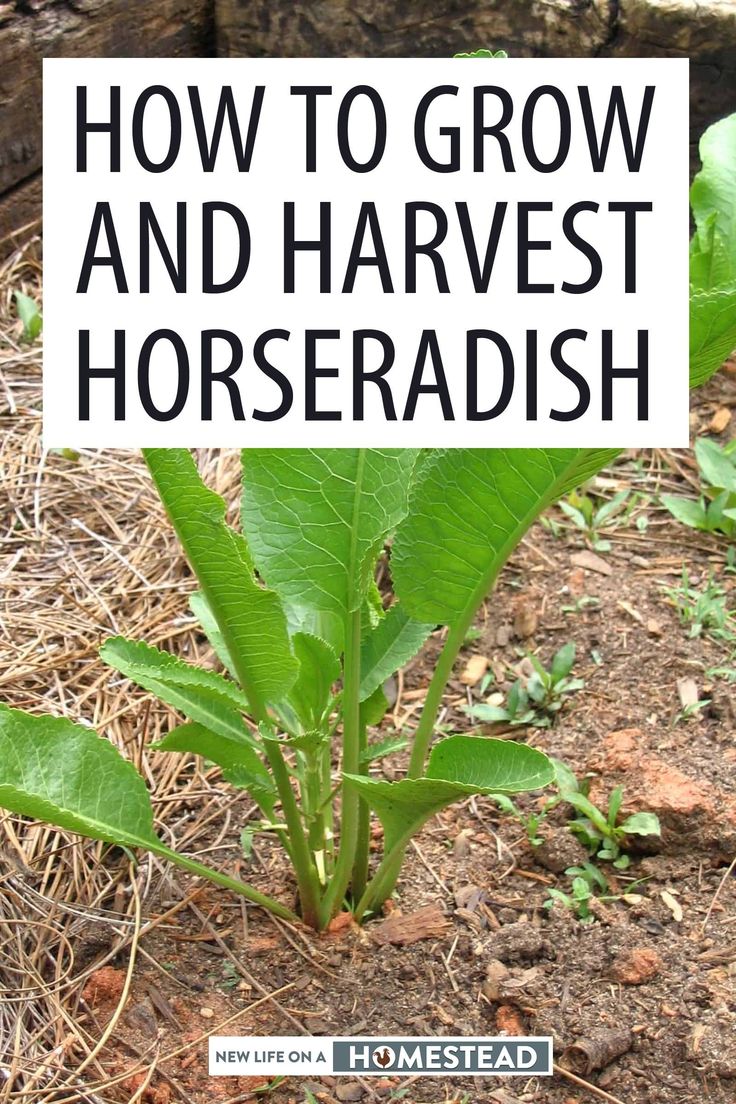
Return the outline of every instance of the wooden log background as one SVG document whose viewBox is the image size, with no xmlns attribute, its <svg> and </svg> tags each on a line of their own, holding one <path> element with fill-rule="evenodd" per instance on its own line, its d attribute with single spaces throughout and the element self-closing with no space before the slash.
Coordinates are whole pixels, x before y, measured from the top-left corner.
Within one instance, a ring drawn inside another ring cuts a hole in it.
<svg viewBox="0 0 736 1104">
<path fill-rule="evenodd" d="M 397 4 L 395 0 L 159 0 L 154 4 L 124 0 L 0 0 L 0 256 L 39 222 L 41 151 L 41 58 L 65 56 L 325 56 L 444 56 L 482 46 L 504 48 L 516 56 L 589 56 L 604 57 L 675 56 L 691 58 L 691 161 L 697 167 L 697 139 L 708 122 L 736 110 L 736 0 L 416 0 Z"/>
</svg>

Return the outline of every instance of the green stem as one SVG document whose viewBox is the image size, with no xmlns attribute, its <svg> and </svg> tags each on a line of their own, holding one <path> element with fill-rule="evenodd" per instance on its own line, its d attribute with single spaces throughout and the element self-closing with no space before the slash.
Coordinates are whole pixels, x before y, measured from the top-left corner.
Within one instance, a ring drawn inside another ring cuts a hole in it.
<svg viewBox="0 0 736 1104">
<path fill-rule="evenodd" d="M 158 847 L 147 845 L 147 849 L 166 858 L 167 860 L 192 874 L 198 875 L 239 895 L 260 906 L 275 915 L 292 923 L 299 923 L 299 917 L 292 911 L 274 899 L 261 893 L 249 885 L 172 850 L 162 844 Z"/>
<path fill-rule="evenodd" d="M 356 850 L 351 881 L 351 894 L 354 902 L 361 898 L 367 884 L 370 849 L 370 808 L 361 796 L 358 807 L 358 828 Z M 360 754 L 361 760 L 367 749 L 367 736 L 365 724 L 360 724 Z M 359 773 L 367 776 L 368 768 L 366 763 L 361 763 Z"/>
<path fill-rule="evenodd" d="M 360 677 L 361 611 L 360 607 L 346 617 L 343 690 L 343 740 L 342 773 L 358 774 L 360 766 Z M 334 872 L 324 897 L 322 908 L 322 922 L 324 927 L 341 906 L 347 892 L 356 851 L 358 836 L 358 794 L 353 788 L 342 787 L 339 850 Z"/>
<path fill-rule="evenodd" d="M 413 833 L 404 834 L 383 858 L 373 877 L 364 890 L 354 910 L 354 920 L 359 923 L 367 911 L 377 911 L 390 896 L 396 883 L 403 861 L 404 853 Z"/>
<path fill-rule="evenodd" d="M 474 618 L 477 607 L 473 607 L 461 621 L 450 629 L 439 657 L 430 683 L 418 725 L 414 737 L 408 773 L 408 778 L 415 779 L 423 776 L 428 749 L 446 685 L 451 675 L 457 657 L 466 637 L 468 629 Z"/>
<path fill-rule="evenodd" d="M 305 924 L 315 928 L 319 927 L 320 895 L 318 874 L 313 862 L 299 809 L 292 789 L 288 771 L 281 749 L 276 739 L 264 738 L 264 746 L 278 791 L 291 845 L 293 867 L 296 875 L 303 920 Z"/>
</svg>

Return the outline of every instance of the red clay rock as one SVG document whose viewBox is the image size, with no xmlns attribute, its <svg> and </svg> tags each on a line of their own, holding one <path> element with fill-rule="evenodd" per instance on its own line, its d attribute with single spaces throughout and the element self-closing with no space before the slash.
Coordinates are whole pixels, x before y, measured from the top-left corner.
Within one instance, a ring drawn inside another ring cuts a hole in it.
<svg viewBox="0 0 736 1104">
<path fill-rule="evenodd" d="M 520 1013 L 509 1005 L 503 1004 L 497 1009 L 495 1017 L 496 1028 L 500 1033 L 504 1033 L 510 1036 L 523 1036 L 525 1033 L 525 1027 Z"/>
<path fill-rule="evenodd" d="M 117 1004 L 122 994 L 126 976 L 125 972 L 110 966 L 105 966 L 91 973 L 82 994 L 83 999 L 92 1007 Z"/>
<path fill-rule="evenodd" d="M 591 799 L 602 807 L 606 804 L 608 793 L 617 782 L 624 785 L 623 816 L 638 811 L 649 811 L 657 814 L 661 822 L 664 846 L 667 851 L 705 849 L 715 850 L 720 854 L 729 854 L 736 843 L 736 800 L 710 782 L 691 777 L 659 756 L 646 750 L 644 733 L 640 729 L 631 728 L 610 733 L 589 765 L 603 777 L 591 790 Z"/>
<path fill-rule="evenodd" d="M 645 947 L 634 947 L 619 954 L 614 960 L 611 966 L 610 973 L 613 980 L 625 985 L 640 985 L 652 980 L 661 970 L 663 965 L 662 960 L 655 950 Z"/>
</svg>

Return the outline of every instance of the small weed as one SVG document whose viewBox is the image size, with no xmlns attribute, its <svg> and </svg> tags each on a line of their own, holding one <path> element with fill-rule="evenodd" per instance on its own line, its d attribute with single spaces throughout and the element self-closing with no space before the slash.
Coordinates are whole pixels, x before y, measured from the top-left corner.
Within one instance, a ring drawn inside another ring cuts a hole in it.
<svg viewBox="0 0 736 1104">
<path fill-rule="evenodd" d="M 30 297 L 17 290 L 14 295 L 18 317 L 23 326 L 22 340 L 29 343 L 35 341 L 40 334 L 43 326 L 42 317 L 35 301 Z"/>
<path fill-rule="evenodd" d="M 677 520 L 694 529 L 715 533 L 720 533 L 728 537 L 736 537 L 736 440 L 722 447 L 710 438 L 701 438 L 696 442 L 695 451 L 701 485 L 701 495 L 696 499 L 672 495 L 662 495 L 662 503 Z"/>
<path fill-rule="evenodd" d="M 689 629 L 689 638 L 695 638 L 708 635 L 714 639 L 730 642 L 736 642 L 736 614 L 728 608 L 726 591 L 714 578 L 712 572 L 706 583 L 700 590 L 691 584 L 687 568 L 683 568 L 682 581 L 678 587 L 665 587 L 665 592 L 676 610 L 681 623 Z"/>
<path fill-rule="evenodd" d="M 549 669 L 545 668 L 538 657 L 531 655 L 527 657 L 532 669 L 530 675 L 519 677 L 509 691 L 504 705 L 502 695 L 492 694 L 488 701 L 465 707 L 465 711 L 476 720 L 487 723 L 503 723 L 520 726 L 549 727 L 561 709 L 567 696 L 583 688 L 584 679 L 570 677 L 576 652 L 574 643 L 570 642 L 559 649 L 553 658 Z"/>
<path fill-rule="evenodd" d="M 673 723 L 674 726 L 682 722 L 688 721 L 699 716 L 700 712 L 706 707 L 711 704 L 711 699 L 702 699 L 685 706 L 675 717 Z"/>
<path fill-rule="evenodd" d="M 623 797 L 623 788 L 619 786 L 612 791 L 606 812 L 600 810 L 589 798 L 572 774 L 568 771 L 568 779 L 561 791 L 562 799 L 573 807 L 579 815 L 569 823 L 569 829 L 587 848 L 591 855 L 600 860 L 611 862 L 618 870 L 625 870 L 630 864 L 630 858 L 621 848 L 627 836 L 635 835 L 648 836 L 661 834 L 659 819 L 655 814 L 646 812 L 634 813 L 621 823 L 617 823 Z"/>
<path fill-rule="evenodd" d="M 622 516 L 630 497 L 630 490 L 623 490 L 601 504 L 590 494 L 582 494 L 574 492 L 559 503 L 559 508 L 582 534 L 592 549 L 598 552 L 610 551 L 610 542 L 601 536 L 602 530 L 615 528 L 622 521 Z"/>
</svg>

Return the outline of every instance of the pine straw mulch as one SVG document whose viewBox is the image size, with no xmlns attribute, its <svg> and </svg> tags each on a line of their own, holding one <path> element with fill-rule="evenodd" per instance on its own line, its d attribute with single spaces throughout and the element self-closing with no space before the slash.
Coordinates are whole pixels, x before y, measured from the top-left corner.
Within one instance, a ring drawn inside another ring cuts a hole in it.
<svg viewBox="0 0 736 1104">
<path fill-rule="evenodd" d="M 119 633 L 167 646 L 198 661 L 208 661 L 183 597 L 193 584 L 141 460 L 127 452 L 82 452 L 76 459 L 43 452 L 41 440 L 41 349 L 22 344 L 11 300 L 15 289 L 40 297 L 38 242 L 34 240 L 0 268 L 0 701 L 38 713 L 64 714 L 99 729 L 134 761 L 156 795 L 154 805 L 158 826 L 179 849 L 196 852 L 199 835 L 216 816 L 222 829 L 208 850 L 216 849 L 230 822 L 227 800 L 190 760 L 147 752 L 145 746 L 161 733 L 168 714 L 152 705 L 141 720 L 131 719 L 124 680 L 101 665 L 96 652 L 106 637 Z M 134 872 L 125 861 L 102 862 L 110 848 L 0 813 L 0 1101 L 101 1101 L 113 1081 L 97 1057 L 118 1021 L 116 1013 L 102 1034 L 82 996 L 87 976 L 129 947 L 130 978 L 135 955 L 147 957 L 139 937 L 153 923 L 165 922 L 186 903 L 169 870 L 150 857 Z M 237 457 L 204 452 L 199 456 L 210 485 L 228 498 L 237 487 Z M 141 903 L 148 897 L 173 901 L 168 914 L 147 921 Z M 142 1054 L 141 1068 L 153 1068 Z"/>
</svg>

